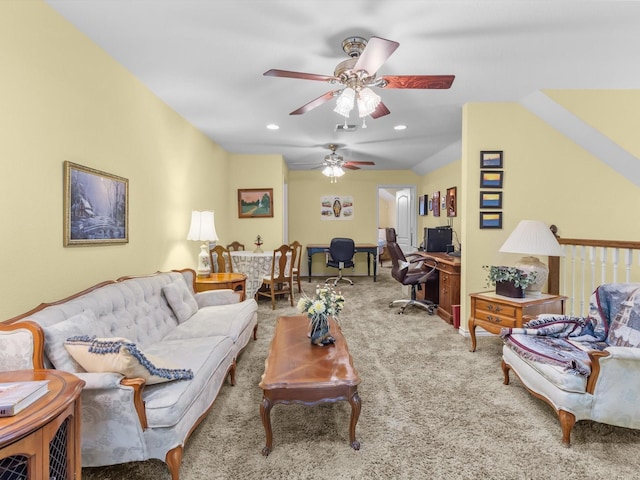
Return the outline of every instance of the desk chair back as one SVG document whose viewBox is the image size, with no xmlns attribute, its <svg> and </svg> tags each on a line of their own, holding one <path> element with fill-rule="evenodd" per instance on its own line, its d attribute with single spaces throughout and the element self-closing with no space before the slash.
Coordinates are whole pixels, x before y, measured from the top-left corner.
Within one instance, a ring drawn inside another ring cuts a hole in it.
<svg viewBox="0 0 640 480">
<path fill-rule="evenodd" d="M 337 237 L 332 239 L 328 251 L 326 265 L 329 267 L 338 268 L 340 274 L 336 277 L 331 277 L 325 280 L 325 284 L 326 284 L 332 281 L 335 287 L 340 280 L 346 281 L 352 285 L 354 283 L 349 279 L 342 276 L 342 270 L 345 268 L 352 268 L 356 266 L 353 260 L 356 252 L 354 240 L 348 238 Z"/>
<path fill-rule="evenodd" d="M 210 262 L 212 269 L 212 273 L 233 273 L 233 264 L 230 253 L 226 248 L 221 245 L 217 245 L 212 249 L 210 249 L 209 254 L 210 258 Z"/>
<path fill-rule="evenodd" d="M 392 277 L 403 285 L 407 285 L 411 287 L 411 299 L 401 299 L 393 301 L 389 304 L 389 307 L 400 306 L 401 310 L 397 313 L 404 313 L 405 308 L 411 305 L 423 308 L 431 315 L 435 312 L 436 307 L 435 303 L 427 300 L 417 300 L 417 288 L 426 288 L 428 282 L 437 288 L 437 260 L 430 258 L 421 258 L 416 256 L 412 256 L 412 260 L 408 261 L 399 245 L 394 242 L 388 242 L 387 245 L 392 261 Z"/>
</svg>

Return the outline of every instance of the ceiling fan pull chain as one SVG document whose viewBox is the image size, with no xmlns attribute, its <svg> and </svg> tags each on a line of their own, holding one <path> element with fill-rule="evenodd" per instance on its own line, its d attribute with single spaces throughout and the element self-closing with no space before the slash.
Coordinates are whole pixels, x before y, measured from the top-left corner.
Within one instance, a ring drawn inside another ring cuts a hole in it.
<svg viewBox="0 0 640 480">
<path fill-rule="evenodd" d="M 362 126 L 361 128 L 365 129 L 367 128 L 366 121 L 366 117 L 367 116 L 363 117 L 363 121 Z"/>
</svg>

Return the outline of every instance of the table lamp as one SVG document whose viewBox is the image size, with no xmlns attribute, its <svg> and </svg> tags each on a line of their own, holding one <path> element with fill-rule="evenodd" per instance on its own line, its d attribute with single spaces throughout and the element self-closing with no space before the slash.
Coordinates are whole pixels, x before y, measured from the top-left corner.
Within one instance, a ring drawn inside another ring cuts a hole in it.
<svg viewBox="0 0 640 480">
<path fill-rule="evenodd" d="M 198 258 L 197 277 L 207 277 L 211 272 L 209 249 L 209 242 L 218 240 L 214 220 L 214 211 L 192 211 L 191 223 L 187 238 L 189 240 L 198 241 L 202 242 Z"/>
<path fill-rule="evenodd" d="M 535 255 L 554 256 L 565 256 L 562 249 L 554 235 L 546 224 L 540 221 L 530 220 L 522 220 L 513 231 L 498 251 L 505 253 L 518 253 L 528 255 L 521 259 L 516 263 L 515 267 L 527 273 L 532 272 L 537 273 L 536 282 L 527 287 L 525 291 L 525 296 L 536 297 L 541 296 L 541 290 L 547 280 L 549 271 L 547 265 L 539 260 Z"/>
</svg>

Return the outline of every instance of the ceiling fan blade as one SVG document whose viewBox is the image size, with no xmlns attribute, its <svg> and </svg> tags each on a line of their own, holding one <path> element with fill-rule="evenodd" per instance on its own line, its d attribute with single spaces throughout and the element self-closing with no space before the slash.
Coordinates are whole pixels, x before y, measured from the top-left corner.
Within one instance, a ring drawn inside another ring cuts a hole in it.
<svg viewBox="0 0 640 480">
<path fill-rule="evenodd" d="M 315 99 L 290 113 L 290 115 L 297 115 L 305 113 L 317 107 L 330 100 L 334 97 L 334 91 L 330 91 Z"/>
<path fill-rule="evenodd" d="M 361 168 L 359 167 L 345 163 L 345 164 L 342 165 L 342 168 L 350 169 L 351 170 L 356 170 Z"/>
<path fill-rule="evenodd" d="M 386 106 L 383 102 L 380 102 L 378 106 L 370 115 L 373 119 L 377 119 L 378 118 L 389 114 L 390 112 Z"/>
<path fill-rule="evenodd" d="M 384 88 L 413 89 L 446 89 L 450 88 L 456 75 L 402 75 L 400 76 L 385 76 L 381 77 L 388 83 Z"/>
<path fill-rule="evenodd" d="M 363 165 L 375 166 L 375 163 L 371 161 L 348 161 L 343 164 L 343 166 Z"/>
<path fill-rule="evenodd" d="M 400 43 L 393 41 L 374 36 L 373 35 L 368 41 L 366 46 L 355 65 L 352 71 L 364 70 L 371 76 L 375 74 L 378 70 L 394 52 L 398 47 Z"/>
<path fill-rule="evenodd" d="M 293 78 L 311 80 L 322 81 L 329 82 L 336 77 L 330 76 L 322 75 L 291 71 L 272 69 L 264 73 L 263 75 L 266 76 L 278 77 Z"/>
</svg>

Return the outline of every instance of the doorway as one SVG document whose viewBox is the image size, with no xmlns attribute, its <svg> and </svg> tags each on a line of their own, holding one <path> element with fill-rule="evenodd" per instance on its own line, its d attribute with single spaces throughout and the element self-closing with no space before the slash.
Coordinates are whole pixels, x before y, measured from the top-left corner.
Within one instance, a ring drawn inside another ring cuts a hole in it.
<svg viewBox="0 0 640 480">
<path fill-rule="evenodd" d="M 396 231 L 398 244 L 405 253 L 415 251 L 417 247 L 417 235 L 416 226 L 417 222 L 415 205 L 416 191 L 416 185 L 378 185 L 378 228 L 394 227 Z"/>
</svg>

